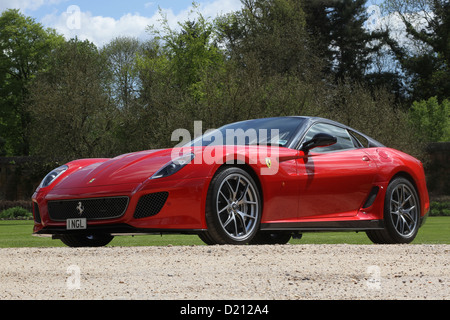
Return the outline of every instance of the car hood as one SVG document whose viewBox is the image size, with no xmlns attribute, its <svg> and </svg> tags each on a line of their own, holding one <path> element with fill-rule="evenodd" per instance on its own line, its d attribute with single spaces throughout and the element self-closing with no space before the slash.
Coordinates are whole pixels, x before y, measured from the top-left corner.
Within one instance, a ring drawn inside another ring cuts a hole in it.
<svg viewBox="0 0 450 320">
<path fill-rule="evenodd" d="M 144 182 L 165 165 L 174 159 L 188 152 L 196 153 L 196 158 L 193 163 L 203 163 L 201 153 L 207 151 L 203 156 L 205 165 L 200 166 L 196 166 L 196 170 L 185 171 L 187 175 L 184 177 L 207 177 L 211 172 L 211 161 L 215 159 L 206 159 L 211 150 L 207 150 L 207 147 L 194 147 L 189 150 L 182 148 L 164 149 L 143 151 L 134 153 L 126 154 L 110 159 L 100 159 L 94 163 L 87 164 L 84 160 L 75 161 L 68 163 L 69 169 L 66 176 L 53 188 L 53 190 L 103 186 L 124 184 L 139 184 Z M 295 150 L 278 147 L 262 146 L 231 147 L 227 146 L 218 146 L 217 150 L 223 157 L 218 158 L 220 164 L 228 160 L 239 159 L 244 161 L 248 157 L 250 163 L 258 164 L 267 167 L 266 158 L 271 156 L 272 160 L 285 161 L 299 157 L 299 152 Z"/>
<path fill-rule="evenodd" d="M 79 187 L 91 187 L 111 185 L 124 184 L 141 183 L 151 177 L 154 173 L 171 160 L 171 149 L 163 149 L 159 150 L 151 150 L 125 154 L 105 161 L 92 164 L 80 168 L 68 175 L 54 187 L 55 190 Z M 76 160 L 68 164 L 70 168 L 80 166 Z"/>
</svg>

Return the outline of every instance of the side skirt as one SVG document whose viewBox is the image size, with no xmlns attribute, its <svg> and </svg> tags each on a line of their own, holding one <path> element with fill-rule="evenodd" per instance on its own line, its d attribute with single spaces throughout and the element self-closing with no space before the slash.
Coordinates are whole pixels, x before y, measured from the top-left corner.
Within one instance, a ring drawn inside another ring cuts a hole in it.
<svg viewBox="0 0 450 320">
<path fill-rule="evenodd" d="M 197 234 L 200 232 L 206 230 L 200 229 L 152 229 L 136 228 L 126 224 L 115 224 L 111 225 L 100 225 L 88 226 L 88 228 L 83 230 L 68 230 L 64 227 L 47 227 L 37 232 L 32 234 L 32 236 L 43 237 L 51 237 L 54 239 L 59 239 L 63 235 L 67 234 L 80 235 L 105 234 L 109 234 L 115 236 L 145 235 L 168 234 Z"/>
<path fill-rule="evenodd" d="M 293 222 L 267 223 L 261 223 L 261 230 L 266 231 L 299 231 L 306 232 L 329 231 L 355 231 L 378 230 L 384 229 L 384 224 L 382 220 L 366 220 L 362 221 L 335 221 Z"/>
</svg>

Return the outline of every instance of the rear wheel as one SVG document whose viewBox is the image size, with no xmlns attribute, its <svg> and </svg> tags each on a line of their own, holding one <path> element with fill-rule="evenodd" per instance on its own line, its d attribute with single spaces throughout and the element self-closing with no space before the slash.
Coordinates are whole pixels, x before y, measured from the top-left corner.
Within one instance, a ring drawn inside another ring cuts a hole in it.
<svg viewBox="0 0 450 320">
<path fill-rule="evenodd" d="M 261 202 L 259 190 L 253 178 L 245 171 L 239 168 L 233 167 L 221 169 L 215 176 L 211 182 L 206 201 L 206 219 L 208 230 L 199 237 L 207 244 L 247 244 L 254 237 L 259 228 L 261 216 Z"/>
<path fill-rule="evenodd" d="M 411 243 L 415 238 L 419 229 L 420 209 L 420 201 L 415 188 L 409 180 L 401 177 L 394 179 L 388 186 L 385 197 L 384 214 L 384 218 L 385 230 L 377 230 L 367 231 L 367 235 L 372 242 L 382 244 Z"/>
<path fill-rule="evenodd" d="M 70 247 L 100 247 L 105 246 L 112 241 L 114 237 L 108 234 L 83 235 L 73 235 L 70 234 L 66 235 L 62 235 L 60 239 L 64 244 Z"/>
</svg>

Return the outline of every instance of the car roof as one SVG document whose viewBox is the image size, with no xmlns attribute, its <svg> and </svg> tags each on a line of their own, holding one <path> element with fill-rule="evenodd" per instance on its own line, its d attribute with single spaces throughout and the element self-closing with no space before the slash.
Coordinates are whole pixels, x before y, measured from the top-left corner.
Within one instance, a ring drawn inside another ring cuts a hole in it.
<svg viewBox="0 0 450 320">
<path fill-rule="evenodd" d="M 298 148 L 301 141 L 306 132 L 313 124 L 318 123 L 325 123 L 337 126 L 354 132 L 362 136 L 367 139 L 369 143 L 369 147 L 385 147 L 383 144 L 363 133 L 353 128 L 336 121 L 321 117 L 311 116 L 283 116 L 281 117 L 272 117 L 275 118 L 301 118 L 307 121 L 303 124 L 303 128 L 302 132 L 299 132 L 295 140 L 297 140 L 297 144 L 293 140 L 293 144 L 297 145 L 295 146 L 291 144 L 291 147 Z"/>
<path fill-rule="evenodd" d="M 353 128 L 343 124 L 336 121 L 321 117 L 311 116 L 281 116 L 277 117 L 256 118 L 235 122 L 236 123 L 254 121 L 266 119 L 267 120 L 273 119 L 292 118 L 300 118 L 306 120 L 301 125 L 298 130 L 299 130 L 293 138 L 291 138 L 291 142 L 285 147 L 296 149 L 300 148 L 301 143 L 303 138 L 308 130 L 313 124 L 318 123 L 325 123 L 337 126 L 354 132 L 366 138 L 369 144 L 369 147 L 385 147 L 381 143 L 365 134 Z"/>
</svg>

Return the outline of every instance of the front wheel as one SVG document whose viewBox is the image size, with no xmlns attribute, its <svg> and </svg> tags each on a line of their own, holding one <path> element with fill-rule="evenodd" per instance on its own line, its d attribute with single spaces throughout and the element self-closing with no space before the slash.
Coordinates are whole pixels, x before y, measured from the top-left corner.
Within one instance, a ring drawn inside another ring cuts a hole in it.
<svg viewBox="0 0 450 320">
<path fill-rule="evenodd" d="M 206 244 L 244 244 L 249 243 L 258 231 L 261 217 L 261 202 L 259 190 L 253 178 L 245 171 L 236 167 L 222 169 L 217 173 L 211 182 L 206 201 L 206 219 L 208 230 L 202 237 L 208 240 Z"/>
<path fill-rule="evenodd" d="M 62 235 L 60 239 L 64 244 L 70 247 L 100 247 L 105 246 L 112 241 L 114 237 L 108 234 L 83 235 L 73 235 L 70 234 L 66 235 Z"/>
<path fill-rule="evenodd" d="M 384 210 L 384 218 L 385 230 L 379 230 L 367 231 L 367 235 L 372 242 L 380 244 L 394 244 L 411 243 L 415 238 L 419 229 L 420 211 L 420 201 L 415 188 L 409 180 L 400 177 L 395 179 L 389 184 L 386 192 Z"/>
</svg>

